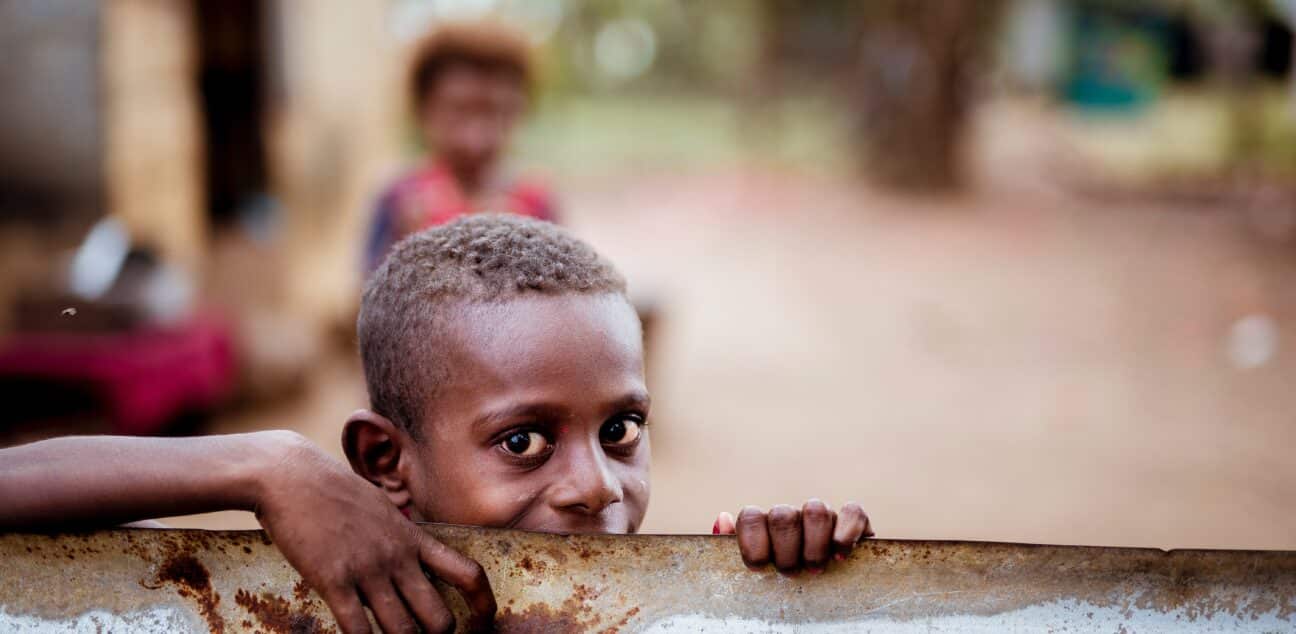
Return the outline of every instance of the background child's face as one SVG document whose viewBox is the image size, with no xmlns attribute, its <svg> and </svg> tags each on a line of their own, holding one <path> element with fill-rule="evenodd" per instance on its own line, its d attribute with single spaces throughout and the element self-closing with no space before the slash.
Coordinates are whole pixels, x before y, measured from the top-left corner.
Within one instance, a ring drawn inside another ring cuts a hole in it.
<svg viewBox="0 0 1296 634">
<path fill-rule="evenodd" d="M 454 64 L 444 69 L 433 84 L 421 115 L 424 131 L 440 155 L 458 172 L 479 177 L 498 159 L 507 146 L 510 135 L 524 107 L 526 96 L 519 80 L 503 72 L 491 72 L 463 64 Z"/>
<path fill-rule="evenodd" d="M 650 403 L 644 382 L 640 325 L 633 309 L 621 296 L 536 296 L 492 305 L 465 305 L 447 333 L 452 374 L 438 394 L 420 440 L 410 449 L 417 454 L 408 484 L 413 507 L 425 519 L 443 522 L 561 532 L 633 533 L 641 525 L 649 498 L 649 439 L 645 426 Z"/>
</svg>

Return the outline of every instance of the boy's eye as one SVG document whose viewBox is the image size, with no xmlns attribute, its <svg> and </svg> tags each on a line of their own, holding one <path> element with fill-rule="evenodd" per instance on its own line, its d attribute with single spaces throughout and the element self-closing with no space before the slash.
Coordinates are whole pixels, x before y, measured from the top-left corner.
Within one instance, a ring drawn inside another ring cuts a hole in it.
<svg viewBox="0 0 1296 634">
<path fill-rule="evenodd" d="M 637 421 L 629 419 L 615 419 L 604 423 L 600 429 L 599 435 L 602 443 L 610 445 L 627 446 L 634 444 L 638 439 L 641 433 L 641 424 Z"/>
<path fill-rule="evenodd" d="M 534 431 L 517 431 L 509 435 L 501 442 L 501 446 L 510 454 L 527 457 L 540 455 L 548 449 L 549 441 L 541 433 Z"/>
</svg>

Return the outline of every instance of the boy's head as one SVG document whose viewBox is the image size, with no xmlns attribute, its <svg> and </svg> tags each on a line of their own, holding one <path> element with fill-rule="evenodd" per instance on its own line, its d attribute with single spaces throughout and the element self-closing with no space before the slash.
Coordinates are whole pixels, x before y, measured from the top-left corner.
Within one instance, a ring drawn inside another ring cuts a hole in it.
<svg viewBox="0 0 1296 634">
<path fill-rule="evenodd" d="M 418 122 L 426 138 L 443 160 L 462 178 L 480 180 L 505 149 L 511 132 L 525 107 L 532 77 L 530 45 L 524 35 L 497 22 L 447 23 L 432 32 L 419 46 L 414 57 L 410 79 L 411 99 Z"/>
<path fill-rule="evenodd" d="M 394 503 L 430 521 L 568 532 L 634 532 L 642 521 L 649 495 L 648 397 L 643 378 L 641 330 L 620 274 L 588 246 L 551 224 L 514 216 L 474 215 L 412 236 L 398 244 L 366 285 L 357 329 L 372 408 L 352 415 L 343 434 L 343 446 L 355 471 L 383 488 Z"/>
</svg>

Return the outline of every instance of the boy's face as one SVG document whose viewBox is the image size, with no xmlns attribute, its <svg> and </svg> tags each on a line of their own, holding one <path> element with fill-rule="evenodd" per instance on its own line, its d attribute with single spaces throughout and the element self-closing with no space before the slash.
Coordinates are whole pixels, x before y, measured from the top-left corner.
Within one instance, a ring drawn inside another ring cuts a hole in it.
<svg viewBox="0 0 1296 634">
<path fill-rule="evenodd" d="M 423 519 L 451 523 L 573 533 L 635 533 L 643 520 L 649 497 L 649 438 L 645 426 L 650 401 L 644 384 L 641 332 L 636 313 L 624 298 L 616 295 L 562 295 L 526 297 L 493 305 L 462 305 L 444 337 L 451 374 L 436 396 L 419 440 L 412 443 L 408 483 L 411 505 Z"/>
<path fill-rule="evenodd" d="M 526 96 L 520 81 L 515 77 L 503 72 L 485 70 L 463 63 L 448 65 L 432 84 L 421 115 L 424 131 L 440 156 L 462 175 L 480 178 L 499 157 L 507 146 L 510 134 L 524 108 Z"/>
</svg>

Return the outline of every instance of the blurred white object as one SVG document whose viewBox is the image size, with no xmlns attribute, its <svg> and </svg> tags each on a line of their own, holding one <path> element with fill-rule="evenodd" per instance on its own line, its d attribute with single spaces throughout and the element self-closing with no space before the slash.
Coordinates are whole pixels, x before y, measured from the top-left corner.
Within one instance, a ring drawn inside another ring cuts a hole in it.
<svg viewBox="0 0 1296 634">
<path fill-rule="evenodd" d="M 1268 314 L 1253 314 L 1241 318 L 1234 322 L 1230 328 L 1225 341 L 1226 351 L 1229 361 L 1236 367 L 1242 369 L 1253 369 L 1264 365 L 1269 362 L 1276 356 L 1279 346 L 1279 332 L 1277 324 Z"/>
<path fill-rule="evenodd" d="M 114 218 L 104 218 L 95 225 L 77 250 L 72 263 L 69 279 L 69 288 L 76 295 L 88 301 L 100 299 L 112 286 L 119 274 L 130 250 L 130 239 L 124 227 Z"/>
<path fill-rule="evenodd" d="M 1057 0 L 1018 0 L 1007 14 L 1004 43 L 1005 55 L 1004 63 L 1015 79 L 1025 86 L 1034 89 L 1048 89 L 1060 78 L 1065 66 L 1066 18 L 1065 10 Z"/>
<path fill-rule="evenodd" d="M 618 80 L 626 80 L 641 75 L 651 67 L 656 58 L 656 38 L 652 27 L 642 19 L 634 18 L 625 18 L 608 21 L 600 27 L 595 37 L 594 54 L 597 67 L 608 77 Z"/>
<path fill-rule="evenodd" d="M 180 271 L 173 267 L 162 265 L 155 269 L 145 280 L 140 290 L 140 301 L 146 317 L 154 323 L 174 323 L 188 316 L 195 301 L 195 288 L 191 280 Z"/>
</svg>

